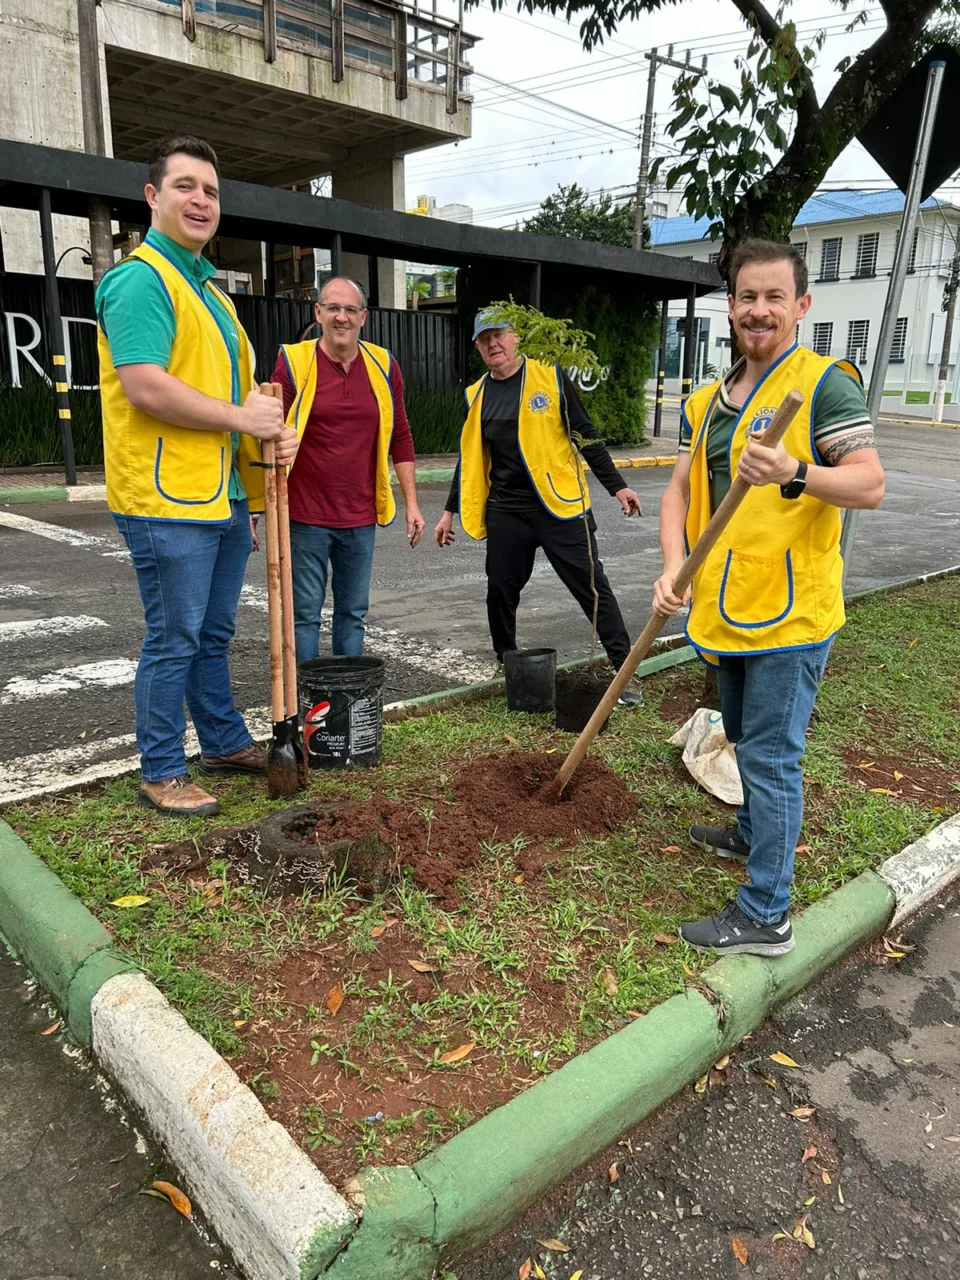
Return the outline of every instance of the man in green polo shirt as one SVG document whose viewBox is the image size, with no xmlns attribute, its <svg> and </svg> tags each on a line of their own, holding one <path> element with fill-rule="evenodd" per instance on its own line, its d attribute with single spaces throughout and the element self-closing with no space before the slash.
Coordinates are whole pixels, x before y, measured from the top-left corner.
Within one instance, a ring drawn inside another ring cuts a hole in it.
<svg viewBox="0 0 960 1280">
<path fill-rule="evenodd" d="M 185 700 L 201 745 L 200 772 L 206 775 L 263 774 L 267 764 L 233 702 L 227 656 L 252 539 L 245 489 L 238 462 L 252 461 L 262 440 L 275 441 L 277 461 L 290 462 L 296 453 L 296 433 L 284 427 L 280 401 L 259 394 L 254 384 L 252 350 L 228 297 L 213 286 L 214 266 L 202 253 L 220 223 L 219 179 L 215 152 L 201 139 L 180 136 L 161 145 L 152 159 L 145 193 L 153 218 L 145 243 L 105 275 L 97 291 L 107 502 L 131 553 L 146 617 L 146 632 L 134 687 L 138 745 L 141 755 L 140 803 L 166 814 L 194 816 L 218 813 L 218 801 L 191 780 L 184 751 Z"/>
</svg>

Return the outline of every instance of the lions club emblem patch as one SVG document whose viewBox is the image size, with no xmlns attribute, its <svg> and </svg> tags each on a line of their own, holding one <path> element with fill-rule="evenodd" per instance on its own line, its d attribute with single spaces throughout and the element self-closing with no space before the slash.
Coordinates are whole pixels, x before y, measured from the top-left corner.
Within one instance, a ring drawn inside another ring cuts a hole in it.
<svg viewBox="0 0 960 1280">
<path fill-rule="evenodd" d="M 537 391 L 531 395 L 528 401 L 528 406 L 531 412 L 538 414 L 542 414 L 550 408 L 552 401 L 548 393 L 541 391 Z"/>
<path fill-rule="evenodd" d="M 764 407 L 755 411 L 754 415 L 747 429 L 749 434 L 755 434 L 764 432 L 768 429 L 776 412 L 775 407 Z"/>
</svg>

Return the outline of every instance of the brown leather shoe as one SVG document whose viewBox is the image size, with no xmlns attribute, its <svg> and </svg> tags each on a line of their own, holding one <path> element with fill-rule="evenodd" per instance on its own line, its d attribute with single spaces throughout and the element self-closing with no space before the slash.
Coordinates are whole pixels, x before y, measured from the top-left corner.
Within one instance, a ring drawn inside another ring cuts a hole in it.
<svg viewBox="0 0 960 1280">
<path fill-rule="evenodd" d="M 195 817 L 216 815 L 221 810 L 218 801 L 195 784 L 188 774 L 157 782 L 141 781 L 138 797 L 139 804 L 153 809 L 166 816 L 178 816 Z"/>
<path fill-rule="evenodd" d="M 198 771 L 205 776 L 264 775 L 267 769 L 267 755 L 265 749 L 252 742 L 247 746 L 227 756 L 213 757 L 200 757 Z"/>
</svg>

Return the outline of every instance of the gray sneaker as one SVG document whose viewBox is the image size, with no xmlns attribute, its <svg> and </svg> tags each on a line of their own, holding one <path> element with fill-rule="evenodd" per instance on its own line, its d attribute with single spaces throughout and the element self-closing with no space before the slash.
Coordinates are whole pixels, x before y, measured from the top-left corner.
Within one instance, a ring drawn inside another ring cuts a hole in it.
<svg viewBox="0 0 960 1280">
<path fill-rule="evenodd" d="M 787 913 L 779 920 L 767 925 L 759 924 L 746 915 L 735 899 L 717 914 L 696 922 L 682 924 L 678 932 L 681 940 L 695 949 L 720 955 L 737 954 L 751 954 L 766 957 L 778 957 L 791 952 L 796 946 L 789 917 Z"/>
<path fill-rule="evenodd" d="M 726 827 L 717 827 L 694 825 L 689 830 L 689 837 L 692 842 L 709 852 L 744 863 L 748 860 L 751 850 L 750 846 L 741 837 L 738 826 L 734 825 Z"/>
</svg>

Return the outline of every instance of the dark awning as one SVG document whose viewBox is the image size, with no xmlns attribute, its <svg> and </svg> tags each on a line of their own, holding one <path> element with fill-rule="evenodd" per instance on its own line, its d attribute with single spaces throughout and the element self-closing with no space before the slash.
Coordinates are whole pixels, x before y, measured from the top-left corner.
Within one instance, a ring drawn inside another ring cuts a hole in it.
<svg viewBox="0 0 960 1280">
<path fill-rule="evenodd" d="M 488 260 L 513 261 L 619 277 L 622 283 L 635 282 L 645 295 L 654 299 L 687 298 L 692 287 L 699 295 L 724 287 L 715 266 L 659 254 L 594 243 L 445 221 L 248 183 L 225 180 L 221 183 L 221 236 L 329 249 L 339 233 L 342 252 L 457 266 Z M 105 197 L 116 220 L 143 225 L 147 214 L 143 193 L 147 172 L 144 164 L 0 139 L 0 206 L 38 209 L 40 189 L 49 189 L 53 213 L 86 217 L 88 196 Z"/>
</svg>

